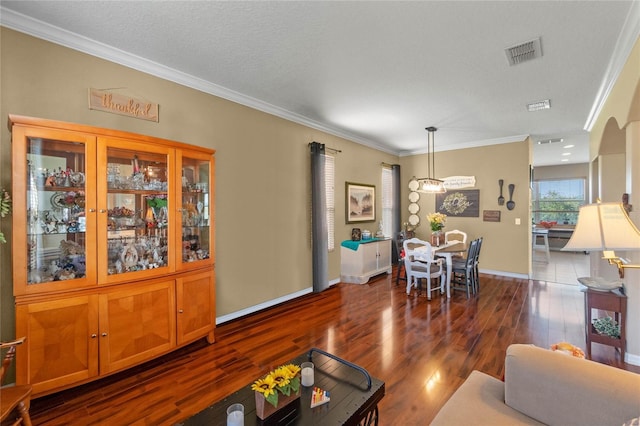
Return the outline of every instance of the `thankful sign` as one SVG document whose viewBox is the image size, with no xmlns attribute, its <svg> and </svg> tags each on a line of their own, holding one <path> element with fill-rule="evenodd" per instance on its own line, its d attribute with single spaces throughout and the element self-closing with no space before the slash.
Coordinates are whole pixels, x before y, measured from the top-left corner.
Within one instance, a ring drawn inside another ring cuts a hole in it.
<svg viewBox="0 0 640 426">
<path fill-rule="evenodd" d="M 89 109 L 103 111 L 132 117 L 145 120 L 159 122 L 158 111 L 158 104 L 123 95 L 106 90 L 102 90 L 89 88 Z"/>
</svg>

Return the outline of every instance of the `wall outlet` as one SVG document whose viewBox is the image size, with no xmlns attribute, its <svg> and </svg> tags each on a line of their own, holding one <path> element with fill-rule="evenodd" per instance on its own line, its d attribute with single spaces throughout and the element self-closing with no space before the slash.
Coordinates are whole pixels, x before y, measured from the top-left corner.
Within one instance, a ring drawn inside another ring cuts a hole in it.
<svg viewBox="0 0 640 426">
<path fill-rule="evenodd" d="M 515 225 L 520 225 L 521 223 L 521 219 L 519 218 L 515 218 Z"/>
</svg>

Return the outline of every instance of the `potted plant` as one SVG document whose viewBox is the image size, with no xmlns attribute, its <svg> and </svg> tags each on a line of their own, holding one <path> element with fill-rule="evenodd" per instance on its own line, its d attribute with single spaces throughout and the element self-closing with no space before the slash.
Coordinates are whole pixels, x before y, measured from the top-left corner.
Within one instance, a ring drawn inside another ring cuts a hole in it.
<svg viewBox="0 0 640 426">
<path fill-rule="evenodd" d="M 299 365 L 289 364 L 278 367 L 263 378 L 256 380 L 251 389 L 255 391 L 256 409 L 257 416 L 263 420 L 300 397 L 300 369 Z"/>
<path fill-rule="evenodd" d="M 447 216 L 442 213 L 436 212 L 430 214 L 426 217 L 428 222 L 429 222 L 432 233 L 431 240 L 431 246 L 439 246 L 444 240 L 442 237 L 442 230 L 445 226 Z"/>
</svg>

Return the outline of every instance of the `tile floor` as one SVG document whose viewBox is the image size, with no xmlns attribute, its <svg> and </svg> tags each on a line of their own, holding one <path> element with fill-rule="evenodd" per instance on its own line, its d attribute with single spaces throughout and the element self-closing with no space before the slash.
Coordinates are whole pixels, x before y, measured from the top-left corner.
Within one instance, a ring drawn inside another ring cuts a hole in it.
<svg viewBox="0 0 640 426">
<path fill-rule="evenodd" d="M 533 254 L 532 269 L 532 278 L 536 280 L 575 285 L 580 285 L 577 281 L 578 277 L 590 276 L 590 256 L 580 252 L 572 252 L 550 251 L 549 262 L 547 262 L 544 251 L 540 250 L 534 250 Z"/>
</svg>

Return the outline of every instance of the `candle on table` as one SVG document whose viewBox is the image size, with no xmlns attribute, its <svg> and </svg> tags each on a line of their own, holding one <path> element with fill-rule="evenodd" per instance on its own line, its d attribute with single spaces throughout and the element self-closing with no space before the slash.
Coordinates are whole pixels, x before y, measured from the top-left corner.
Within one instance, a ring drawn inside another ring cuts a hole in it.
<svg viewBox="0 0 640 426">
<path fill-rule="evenodd" d="M 303 362 L 301 365 L 301 377 L 303 386 L 312 386 L 314 383 L 314 366 L 312 362 Z"/>
</svg>

